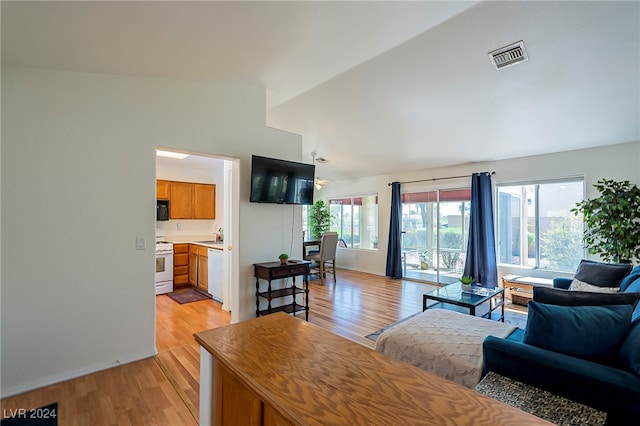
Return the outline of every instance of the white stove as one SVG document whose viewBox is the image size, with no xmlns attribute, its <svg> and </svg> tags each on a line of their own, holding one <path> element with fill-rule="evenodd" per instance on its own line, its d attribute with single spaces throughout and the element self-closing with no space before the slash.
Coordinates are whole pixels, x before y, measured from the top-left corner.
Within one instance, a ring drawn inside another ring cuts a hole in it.
<svg viewBox="0 0 640 426">
<path fill-rule="evenodd" d="M 173 243 L 164 241 L 165 237 L 164 231 L 160 229 L 156 229 L 156 266 L 155 289 L 156 295 L 168 293 L 173 291 Z"/>
<path fill-rule="evenodd" d="M 164 241 L 156 241 L 156 254 L 162 254 L 173 253 L 173 243 L 168 242 Z"/>
</svg>

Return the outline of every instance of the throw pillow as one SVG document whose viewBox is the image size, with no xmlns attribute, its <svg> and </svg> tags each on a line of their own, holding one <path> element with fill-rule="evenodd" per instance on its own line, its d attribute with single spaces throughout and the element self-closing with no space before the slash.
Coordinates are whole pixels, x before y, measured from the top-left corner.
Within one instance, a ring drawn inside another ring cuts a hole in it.
<svg viewBox="0 0 640 426">
<path fill-rule="evenodd" d="M 580 281 L 599 287 L 619 287 L 622 279 L 632 270 L 633 266 L 632 264 L 617 264 L 592 261 L 583 259 L 579 265 L 574 278 Z"/>
<path fill-rule="evenodd" d="M 640 293 L 617 293 L 613 294 L 588 292 L 584 291 L 569 291 L 555 288 L 533 287 L 533 300 L 540 303 L 546 304 L 566 306 L 590 306 L 613 305 L 630 305 L 635 308 L 640 300 Z"/>
<path fill-rule="evenodd" d="M 632 273 L 628 275 L 621 281 L 620 286 L 620 291 L 623 292 L 627 291 L 631 284 L 635 282 L 636 280 L 640 280 L 640 272 L 632 272 Z"/>
<path fill-rule="evenodd" d="M 628 334 L 620 349 L 618 360 L 623 367 L 628 369 L 640 376 L 640 321 L 635 321 L 632 326 L 631 330 Z"/>
<path fill-rule="evenodd" d="M 615 360 L 621 345 L 631 327 L 631 314 L 633 309 L 631 305 L 579 306 L 572 307 L 543 304 L 532 300 L 528 305 L 528 316 L 523 343 L 560 353 L 599 362 L 607 362 Z"/>
<path fill-rule="evenodd" d="M 639 276 L 636 280 L 629 284 L 624 294 L 640 294 L 640 278 Z M 632 321 L 634 322 L 636 321 L 640 321 L 640 303 L 636 307 L 632 315 Z"/>
<path fill-rule="evenodd" d="M 600 286 L 592 285 L 574 278 L 574 279 L 569 287 L 569 291 L 582 291 L 586 292 L 609 293 L 618 293 L 621 289 L 618 287 Z"/>
</svg>

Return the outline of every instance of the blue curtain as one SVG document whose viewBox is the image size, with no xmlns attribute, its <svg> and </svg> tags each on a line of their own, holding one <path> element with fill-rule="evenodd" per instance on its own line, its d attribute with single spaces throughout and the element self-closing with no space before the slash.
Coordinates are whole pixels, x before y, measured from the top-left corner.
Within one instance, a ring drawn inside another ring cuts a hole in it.
<svg viewBox="0 0 640 426">
<path fill-rule="evenodd" d="M 491 175 L 487 173 L 474 173 L 472 177 L 471 194 L 471 213 L 469 228 L 469 236 L 464 274 L 474 277 L 476 282 L 484 286 L 494 287 L 498 285 L 493 216 Z"/>
<path fill-rule="evenodd" d="M 386 276 L 394 278 L 402 278 L 401 240 L 401 227 L 402 209 L 400 187 L 400 182 L 394 182 L 391 184 L 392 188 L 391 209 L 389 234 L 386 269 Z"/>
</svg>

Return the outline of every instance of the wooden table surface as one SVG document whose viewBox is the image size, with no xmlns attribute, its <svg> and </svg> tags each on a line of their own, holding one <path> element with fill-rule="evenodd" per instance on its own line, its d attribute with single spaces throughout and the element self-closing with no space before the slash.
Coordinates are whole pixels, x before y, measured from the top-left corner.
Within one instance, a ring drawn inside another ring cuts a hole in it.
<svg viewBox="0 0 640 426">
<path fill-rule="evenodd" d="M 278 313 L 198 333 L 194 337 L 222 366 L 236 375 L 267 404 L 275 408 L 294 424 L 323 425 L 484 425 L 549 425 L 550 423 L 485 396 L 474 391 L 382 354 L 329 332 L 315 325 L 282 313 Z"/>
</svg>

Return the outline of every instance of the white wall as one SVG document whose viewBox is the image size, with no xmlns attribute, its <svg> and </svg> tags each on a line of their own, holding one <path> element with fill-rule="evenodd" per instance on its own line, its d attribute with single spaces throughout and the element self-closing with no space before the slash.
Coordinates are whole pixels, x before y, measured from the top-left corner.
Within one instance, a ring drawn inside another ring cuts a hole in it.
<svg viewBox="0 0 640 426">
<path fill-rule="evenodd" d="M 489 162 L 469 164 L 459 166 L 369 177 L 367 178 L 333 182 L 324 186 L 316 198 L 325 200 L 331 197 L 378 193 L 379 197 L 379 251 L 339 249 L 336 260 L 339 267 L 383 275 L 385 274 L 387 246 L 388 240 L 391 189 L 388 183 L 394 181 L 410 181 L 443 177 L 467 175 L 474 172 L 489 171 L 497 172 L 492 179 L 494 184 L 511 182 L 515 183 L 535 179 L 560 178 L 574 176 L 585 176 L 586 197 L 594 197 L 599 195 L 592 185 L 602 178 L 627 180 L 640 185 L 640 141 L 596 148 Z M 416 192 L 436 188 L 458 188 L 470 186 L 470 178 L 456 179 L 403 185 L 402 192 Z M 548 273 L 517 268 L 505 268 L 499 267 L 499 276 L 514 273 L 547 277 L 557 276 L 557 273 Z"/>
<path fill-rule="evenodd" d="M 239 212 L 233 244 L 237 261 L 240 286 L 232 311 L 233 322 L 254 316 L 255 305 L 252 263 L 271 260 L 288 248 L 291 241 L 301 242 L 300 225 L 292 229 L 290 209 L 279 206 L 265 206 L 248 203 L 251 153 L 300 161 L 301 153 L 300 136 L 265 127 L 265 97 L 263 89 L 201 82 L 138 78 L 14 68 L 2 68 L 2 172 L 1 381 L 2 397 L 155 354 L 154 238 L 155 228 L 155 146 L 164 146 L 239 159 Z M 135 247 L 136 237 L 146 237 L 147 249 L 138 251 Z"/>
</svg>

